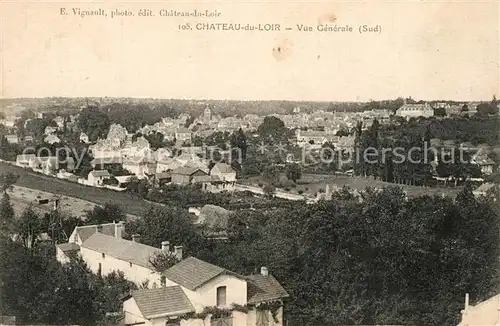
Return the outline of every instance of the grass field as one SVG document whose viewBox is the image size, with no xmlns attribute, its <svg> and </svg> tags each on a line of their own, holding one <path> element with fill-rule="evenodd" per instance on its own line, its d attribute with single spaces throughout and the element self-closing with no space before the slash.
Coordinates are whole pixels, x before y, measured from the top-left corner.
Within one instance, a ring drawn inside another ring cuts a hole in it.
<svg viewBox="0 0 500 326">
<path fill-rule="evenodd" d="M 16 185 L 18 186 L 46 192 L 58 195 L 72 197 L 100 205 L 111 203 L 119 205 L 125 213 L 138 216 L 142 216 L 145 209 L 149 208 L 152 204 L 146 202 L 140 198 L 130 193 L 118 192 L 106 189 L 92 187 L 35 173 L 26 169 L 10 165 L 0 161 L 0 173 L 10 172 L 18 174 L 20 177 Z"/>
<path fill-rule="evenodd" d="M 303 174 L 301 179 L 297 181 L 297 187 L 290 190 L 290 193 L 297 193 L 298 190 L 302 190 L 306 194 L 315 194 L 321 189 L 325 190 L 326 184 L 330 185 L 330 188 L 347 186 L 353 189 L 359 190 L 363 190 L 367 187 L 379 188 L 395 186 L 399 186 L 406 191 L 409 197 L 413 197 L 423 195 L 431 195 L 435 194 L 440 195 L 444 193 L 447 196 L 454 197 L 461 189 L 461 187 L 454 188 L 448 187 L 427 187 L 400 185 L 362 177 L 352 177 L 339 175 Z M 261 177 L 254 177 L 241 181 L 241 183 L 256 186 L 260 183 L 264 183 Z M 280 177 L 281 180 L 286 179 L 283 173 Z"/>
</svg>

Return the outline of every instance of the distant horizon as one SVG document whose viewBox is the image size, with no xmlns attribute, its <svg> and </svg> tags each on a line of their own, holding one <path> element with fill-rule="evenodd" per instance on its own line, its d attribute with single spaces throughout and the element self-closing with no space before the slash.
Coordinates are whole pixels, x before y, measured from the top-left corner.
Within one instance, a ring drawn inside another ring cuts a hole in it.
<svg viewBox="0 0 500 326">
<path fill-rule="evenodd" d="M 228 99 L 206 98 L 184 98 L 150 97 L 124 96 L 50 96 L 28 97 L 4 97 L 0 98 L 0 101 L 7 100 L 32 100 L 55 99 L 71 99 L 75 100 L 80 99 L 122 99 L 145 100 L 176 101 L 208 101 L 231 102 L 297 102 L 320 103 L 366 103 L 375 102 L 394 101 L 400 99 L 410 99 L 417 102 L 491 102 L 494 96 L 498 98 L 497 94 L 492 94 L 490 99 L 474 100 L 442 99 L 424 99 L 414 98 L 410 96 L 406 97 L 401 97 L 381 99 L 357 100 L 301 100 L 279 99 Z"/>
</svg>

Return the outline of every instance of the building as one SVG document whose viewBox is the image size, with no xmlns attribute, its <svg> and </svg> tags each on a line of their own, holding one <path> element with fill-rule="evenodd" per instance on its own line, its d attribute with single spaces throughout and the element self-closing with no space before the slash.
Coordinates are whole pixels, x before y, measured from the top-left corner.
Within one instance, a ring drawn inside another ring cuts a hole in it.
<svg viewBox="0 0 500 326">
<path fill-rule="evenodd" d="M 10 134 L 12 135 L 6 135 L 4 136 L 9 144 L 18 144 L 19 142 L 20 141 L 18 136 L 14 134 Z"/>
<path fill-rule="evenodd" d="M 473 306 L 469 304 L 469 294 L 466 294 L 465 299 L 465 305 L 464 310 L 461 311 L 462 317 L 460 324 L 457 326 L 466 326 L 485 325 L 492 326 L 496 325 L 500 325 L 500 294 L 496 295 L 489 299 L 479 303 L 477 305 Z"/>
<path fill-rule="evenodd" d="M 110 173 L 106 170 L 94 170 L 94 171 L 89 172 L 87 180 L 89 185 L 96 186 L 102 186 L 104 185 L 104 181 L 107 180 L 111 179 L 111 177 Z"/>
<path fill-rule="evenodd" d="M 191 142 L 192 132 L 185 128 L 177 128 L 175 132 L 175 137 L 176 141 L 180 143 L 187 142 Z"/>
<path fill-rule="evenodd" d="M 179 185 L 187 185 L 193 183 L 198 183 L 207 182 L 211 180 L 211 178 L 209 174 L 198 168 L 192 167 L 181 167 L 171 171 L 171 183 Z"/>
<path fill-rule="evenodd" d="M 498 187 L 496 184 L 492 183 L 484 183 L 472 192 L 476 196 L 484 196 L 496 199 L 498 196 Z"/>
<path fill-rule="evenodd" d="M 493 173 L 494 165 L 495 167 L 495 162 L 490 158 L 489 158 L 487 154 L 483 152 L 473 156 L 470 163 L 478 165 L 480 167 L 481 171 L 484 175 L 489 175 Z"/>
<path fill-rule="evenodd" d="M 229 182 L 235 182 L 236 180 L 236 171 L 229 165 L 225 163 L 216 163 L 212 168 L 210 171 L 210 175 L 213 176 L 218 176 L 222 181 Z"/>
<path fill-rule="evenodd" d="M 81 133 L 79 138 L 80 142 L 84 143 L 88 143 L 90 142 L 89 137 L 86 133 Z"/>
<path fill-rule="evenodd" d="M 161 283 L 161 274 L 155 271 L 150 262 L 151 258 L 158 253 L 166 252 L 170 252 L 169 242 L 163 242 L 161 249 L 140 243 L 140 235 L 132 235 L 133 241 L 123 239 L 124 231 L 124 226 L 123 222 L 98 225 L 94 225 L 75 228 L 67 243 L 57 245 L 57 259 L 62 263 L 68 262 L 71 258 L 71 254 L 77 254 L 84 260 L 92 272 L 99 275 L 106 275 L 114 271 L 122 271 L 126 279 L 139 285 L 147 282 L 150 287 L 158 287 Z M 182 259 L 182 246 L 175 246 L 174 254 L 179 260 Z"/>
<path fill-rule="evenodd" d="M 396 116 L 405 117 L 403 118 L 420 117 L 430 117 L 434 116 L 434 110 L 429 104 L 425 103 L 426 104 L 405 104 L 399 108 L 396 112 Z"/>
<path fill-rule="evenodd" d="M 62 140 L 58 137 L 52 134 L 50 134 L 44 138 L 44 141 L 45 143 L 53 145 L 54 144 L 62 142 L 60 141 Z"/>
<path fill-rule="evenodd" d="M 125 316 L 125 324 L 201 326 L 201 325 L 234 326 L 244 325 L 249 326 L 283 326 L 283 300 L 289 296 L 285 290 L 274 277 L 270 275 L 266 267 L 261 267 L 261 274 L 255 275 L 243 276 L 218 266 L 207 263 L 194 257 L 188 257 L 165 271 L 162 275 L 163 286 L 159 288 L 134 291 L 124 299 L 123 308 Z"/>
<path fill-rule="evenodd" d="M 16 160 L 16 165 L 20 167 L 26 168 L 30 167 L 29 162 L 30 164 L 30 160 L 32 160 L 36 159 L 36 155 L 34 154 L 24 154 L 20 155 L 17 155 Z"/>
</svg>

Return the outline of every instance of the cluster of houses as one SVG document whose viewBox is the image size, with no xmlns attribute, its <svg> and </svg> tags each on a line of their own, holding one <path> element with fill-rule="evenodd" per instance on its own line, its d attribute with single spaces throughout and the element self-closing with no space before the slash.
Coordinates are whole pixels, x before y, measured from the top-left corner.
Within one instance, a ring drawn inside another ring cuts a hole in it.
<svg viewBox="0 0 500 326">
<path fill-rule="evenodd" d="M 142 244 L 140 234 L 132 235 L 132 240 L 126 240 L 123 222 L 97 225 L 76 226 L 67 243 L 57 244 L 56 255 L 59 262 L 66 264 L 77 257 L 84 260 L 93 273 L 104 276 L 116 271 L 121 271 L 126 279 L 137 284 L 140 289 L 125 294 L 123 300 L 124 325 L 156 325 L 199 326 L 203 325 L 224 326 L 238 325 L 257 326 L 283 326 L 283 300 L 290 296 L 265 266 L 257 274 L 242 275 L 193 257 L 184 257 L 182 245 L 173 246 L 166 240 L 157 245 L 162 249 Z M 165 269 L 155 267 L 154 260 L 158 255 L 170 257 L 176 263 Z"/>
</svg>

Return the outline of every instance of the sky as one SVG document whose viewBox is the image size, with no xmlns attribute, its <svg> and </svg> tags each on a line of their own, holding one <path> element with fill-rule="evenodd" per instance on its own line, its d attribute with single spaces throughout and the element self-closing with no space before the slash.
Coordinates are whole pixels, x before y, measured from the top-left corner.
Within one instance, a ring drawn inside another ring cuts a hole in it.
<svg viewBox="0 0 500 326">
<path fill-rule="evenodd" d="M 499 2 L 351 1 L 336 2 L 190 1 L 164 2 L 78 2 L 0 1 L 1 73 L 0 97 L 4 98 L 65 96 L 72 97 L 135 97 L 252 100 L 359 101 L 390 99 L 410 96 L 415 99 L 471 101 L 476 100 L 490 100 L 495 93 L 499 98 L 499 14 Z M 282 30 L 272 32 L 196 31 L 196 23 L 280 24 Z M 216 10 L 222 14 L 216 18 L 159 17 L 159 9 L 188 10 Z M 318 23 L 353 27 L 354 32 L 317 32 Z M 72 8 L 87 10 L 103 9 L 109 16 L 80 17 L 73 15 Z M 381 33 L 358 33 L 358 25 L 381 26 Z M 135 11 L 134 17 L 110 17 L 110 12 L 117 9 Z M 138 10 L 149 8 L 155 17 L 138 17 Z M 314 32 L 299 32 L 297 24 L 312 26 Z M 178 26 L 189 22 L 194 30 L 180 30 Z M 60 15 L 60 8 L 65 8 L 69 15 Z"/>
</svg>

